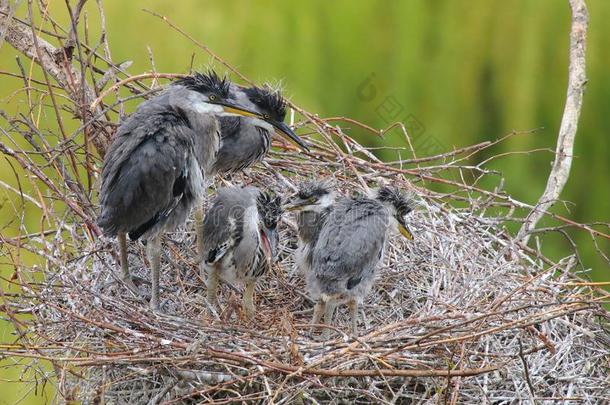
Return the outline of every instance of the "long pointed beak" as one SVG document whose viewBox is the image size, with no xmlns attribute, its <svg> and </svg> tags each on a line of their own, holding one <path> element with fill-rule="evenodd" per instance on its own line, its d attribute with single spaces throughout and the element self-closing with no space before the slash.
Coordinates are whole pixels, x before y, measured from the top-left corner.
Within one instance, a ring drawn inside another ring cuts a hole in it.
<svg viewBox="0 0 610 405">
<path fill-rule="evenodd" d="M 414 239 L 413 235 L 404 223 L 399 222 L 399 226 L 398 226 L 400 234 L 403 236 L 407 239 L 412 240 Z"/>
<path fill-rule="evenodd" d="M 243 116 L 261 118 L 257 112 L 247 109 L 237 105 L 225 102 L 219 102 L 216 104 L 221 105 L 225 113 Z"/>
<path fill-rule="evenodd" d="M 279 134 L 285 135 L 290 142 L 304 150 L 309 151 L 308 147 L 303 140 L 294 133 L 288 126 L 288 125 L 283 122 L 279 122 L 270 120 L 272 121 L 267 121 L 274 126 Z"/>
<path fill-rule="evenodd" d="M 308 204 L 308 200 L 298 200 L 296 201 L 290 202 L 283 205 L 282 209 L 285 211 L 295 211 L 300 209 Z"/>
<path fill-rule="evenodd" d="M 263 120 L 268 122 L 276 128 L 276 132 L 287 137 L 288 140 L 296 146 L 309 152 L 309 149 L 305 142 L 292 131 L 284 122 L 280 122 L 270 119 L 266 119 L 259 113 L 237 105 L 223 101 L 216 103 L 221 105 L 225 113 L 244 116 L 253 117 Z"/>
</svg>

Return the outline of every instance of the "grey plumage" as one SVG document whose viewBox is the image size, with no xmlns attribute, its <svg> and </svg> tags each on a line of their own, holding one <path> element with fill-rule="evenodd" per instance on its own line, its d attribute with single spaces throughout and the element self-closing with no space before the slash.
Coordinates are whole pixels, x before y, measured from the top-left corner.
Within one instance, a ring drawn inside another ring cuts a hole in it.
<svg viewBox="0 0 610 405">
<path fill-rule="evenodd" d="M 177 81 L 161 94 L 141 104 L 137 109 L 120 127 L 104 159 L 100 192 L 101 211 L 97 221 L 106 235 L 119 237 L 121 252 L 121 266 L 124 280 L 134 288 L 128 271 L 125 232 L 134 240 L 142 237 L 147 240 L 152 272 L 152 291 L 151 306 L 158 307 L 158 285 L 160 261 L 160 233 L 174 229 L 185 221 L 192 207 L 204 194 L 220 144 L 219 126 L 215 116 L 230 108 L 233 114 L 252 113 L 230 97 L 230 83 L 211 72 L 207 74 L 196 74 Z"/>
<path fill-rule="evenodd" d="M 311 269 L 306 275 L 307 288 L 310 295 L 316 302 L 313 323 L 319 323 L 324 313 L 324 323 L 330 324 L 336 305 L 343 302 L 348 302 L 352 320 L 352 333 L 356 333 L 356 328 L 358 306 L 374 284 L 376 270 L 383 257 L 388 234 L 392 230 L 398 231 L 404 224 L 404 217 L 410 210 L 408 199 L 398 191 L 385 187 L 380 189 L 375 199 L 362 197 L 346 199 L 342 199 L 335 203 L 321 227 L 317 240 L 311 249 Z"/>
<path fill-rule="evenodd" d="M 221 146 L 217 158 L 213 167 L 214 172 L 232 172 L 239 171 L 251 166 L 255 163 L 261 161 L 269 151 L 271 144 L 272 131 L 269 125 L 261 125 L 266 123 L 260 120 L 247 117 L 220 117 Z"/>
<path fill-rule="evenodd" d="M 337 202 L 334 207 L 321 231 L 312 253 L 312 266 L 314 271 L 308 274 L 307 283 L 311 296 L 317 298 L 327 296 L 335 296 L 345 299 L 353 297 L 360 299 L 369 292 L 373 279 L 374 270 L 382 255 L 385 244 L 389 220 L 388 210 L 378 201 L 366 198 L 354 198 Z"/>
<path fill-rule="evenodd" d="M 254 308 L 252 296 L 257 279 L 268 271 L 277 254 L 278 236 L 276 228 L 282 212 L 280 197 L 273 198 L 254 187 L 241 188 L 233 187 L 220 189 L 205 216 L 201 237 L 203 242 L 203 259 L 201 264 L 202 276 L 207 272 L 208 284 L 208 299 L 212 304 L 216 304 L 218 283 L 220 279 L 232 285 L 245 283 L 246 287 L 244 295 L 244 308 L 249 316 L 253 316 Z"/>
<path fill-rule="evenodd" d="M 275 129 L 272 125 L 263 120 L 252 117 L 219 117 L 221 133 L 221 146 L 215 163 L 213 167 L 214 172 L 232 172 L 242 170 L 262 160 L 268 152 L 271 146 L 272 135 Z M 280 92 L 267 87 L 257 87 L 243 88 L 236 85 L 231 85 L 231 96 L 242 105 L 246 105 L 252 110 L 275 122 L 283 122 L 286 115 L 286 103 Z"/>
<path fill-rule="evenodd" d="M 219 117 L 221 140 L 221 145 L 217 156 L 211 170 L 211 174 L 233 172 L 242 170 L 262 160 L 270 150 L 273 132 L 278 132 L 300 146 L 306 149 L 306 145 L 283 123 L 286 115 L 286 103 L 280 92 L 267 87 L 255 87 L 245 88 L 231 83 L 229 93 L 231 98 L 236 104 L 244 106 L 257 113 L 259 117 Z M 202 235 L 203 217 L 203 206 L 196 211 L 196 235 Z M 203 258 L 203 249 L 202 238 L 197 238 L 197 250 L 201 258 Z"/>
<path fill-rule="evenodd" d="M 105 157 L 100 194 L 101 213 L 97 221 L 107 236 L 114 236 L 120 232 L 127 232 L 133 240 L 142 236 L 146 239 L 165 230 L 171 230 L 184 221 L 194 201 L 204 193 L 205 171 L 213 160 L 219 148 L 219 128 L 216 120 L 212 115 L 199 113 L 191 107 L 185 106 L 183 101 L 185 97 L 197 98 L 184 88 L 171 86 L 165 94 L 141 104 L 137 111 L 121 126 Z"/>
<path fill-rule="evenodd" d="M 287 207 L 288 210 L 298 210 L 297 217 L 297 224 L 298 242 L 297 249 L 295 253 L 295 262 L 299 270 L 303 275 L 308 274 L 311 268 L 311 251 L 317 240 L 320 232 L 327 218 L 333 207 L 335 196 L 335 192 L 329 184 L 323 182 L 311 181 L 300 185 L 297 193 L 291 200 Z"/>
</svg>

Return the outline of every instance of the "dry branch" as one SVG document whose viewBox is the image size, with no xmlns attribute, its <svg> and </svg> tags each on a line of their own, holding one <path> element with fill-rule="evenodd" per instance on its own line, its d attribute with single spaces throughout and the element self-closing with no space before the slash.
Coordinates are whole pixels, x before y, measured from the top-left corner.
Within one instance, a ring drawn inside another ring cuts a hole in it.
<svg viewBox="0 0 610 405">
<path fill-rule="evenodd" d="M 555 157 L 545 190 L 535 207 L 525 220 L 516 238 L 527 244 L 531 233 L 539 221 L 558 200 L 564 187 L 568 181 L 573 157 L 574 142 L 578 126 L 578 121 L 580 116 L 584 91 L 587 82 L 586 73 L 586 42 L 588 23 L 588 12 L 584 0 L 569 0 L 572 16 L 572 21 L 570 35 L 569 60 L 569 66 L 567 96 L 556 146 Z"/>
</svg>

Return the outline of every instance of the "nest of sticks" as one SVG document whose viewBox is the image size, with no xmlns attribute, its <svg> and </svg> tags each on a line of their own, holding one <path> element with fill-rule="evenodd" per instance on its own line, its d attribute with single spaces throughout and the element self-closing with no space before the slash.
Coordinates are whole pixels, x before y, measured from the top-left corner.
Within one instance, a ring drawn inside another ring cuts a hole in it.
<svg viewBox="0 0 610 405">
<path fill-rule="evenodd" d="M 116 241 L 100 238 L 91 239 L 69 210 L 54 219 L 62 230 L 22 241 L 47 259 L 45 269 L 20 266 L 13 281 L 21 289 L 4 304 L 21 334 L 19 354 L 30 353 L 36 360 L 51 360 L 61 397 L 92 403 L 178 403 L 205 400 L 215 404 L 230 401 L 272 401 L 280 403 L 379 402 L 399 403 L 429 399 L 477 402 L 483 397 L 492 402 L 509 402 L 516 399 L 569 399 L 593 403 L 608 397 L 609 391 L 607 314 L 600 305 L 601 296 L 576 278 L 577 260 L 572 254 L 555 263 L 536 250 L 514 243 L 505 227 L 510 209 L 489 215 L 497 199 L 470 198 L 462 209 L 451 205 L 439 195 L 413 183 L 394 166 L 377 161 L 345 135 L 346 149 L 357 152 L 344 152 L 322 137 L 309 154 L 277 148 L 262 165 L 225 179 L 217 179 L 217 184 L 252 184 L 284 194 L 291 193 L 295 184 L 310 178 L 331 178 L 345 196 L 385 180 L 416 194 L 418 204 L 408 221 L 416 236 L 413 242 L 392 239 L 373 291 L 365 301 L 359 338 L 348 336 L 347 312 L 339 310 L 336 331 L 328 341 L 320 341 L 311 335 L 312 302 L 306 296 L 303 279 L 292 261 L 296 242 L 294 219 L 287 214 L 280 224 L 281 255 L 272 272 L 261 279 L 256 291 L 257 315 L 252 321 L 241 317 L 239 293 L 224 285 L 221 314 L 210 310 L 205 301 L 205 283 L 199 276 L 192 223 L 165 237 L 161 285 L 162 313 L 152 312 L 142 297 L 134 294 L 118 280 Z M 130 265 L 136 276 L 149 278 L 144 245 L 130 244 Z M 140 286 L 143 296 L 149 292 L 146 282 Z M 24 312 L 33 315 L 24 321 Z"/>
<path fill-rule="evenodd" d="M 385 181 L 416 195 L 417 207 L 407 220 L 416 240 L 391 239 L 377 280 L 360 313 L 360 337 L 349 336 L 346 308 L 339 308 L 332 337 L 323 342 L 313 336 L 310 322 L 313 305 L 293 261 L 296 242 L 294 217 L 286 214 L 280 224 L 280 256 L 272 271 L 260 280 L 255 294 L 257 314 L 251 321 L 240 316 L 240 292 L 223 285 L 220 314 L 209 308 L 205 300 L 205 282 L 199 276 L 192 222 L 163 238 L 161 312 L 152 312 L 147 304 L 148 284 L 142 283 L 139 296 L 119 282 L 117 241 L 102 238 L 96 226 L 96 181 L 104 152 L 125 102 L 155 93 L 147 80 L 173 76 L 155 73 L 128 77 L 106 57 L 83 42 L 82 47 L 113 67 L 105 73 L 81 61 L 80 69 L 93 79 L 92 93 L 81 93 L 35 81 L 26 85 L 66 95 L 52 100 L 52 107 L 40 105 L 50 116 L 68 108 L 83 124 L 72 133 L 54 133 L 29 114 L 11 116 L 2 112 L 4 131 L 0 149 L 18 168 L 35 191 L 4 187 L 20 197 L 14 208 L 18 218 L 35 209 L 43 213 L 40 230 L 31 233 L 22 222 L 17 237 L 2 236 L 2 255 L 16 267 L 3 296 L 3 316 L 16 327 L 15 342 L 0 345 L 0 357 L 10 358 L 37 387 L 48 382 L 56 385 L 58 399 L 88 403 L 264 403 L 404 403 L 427 401 L 462 403 L 562 400 L 596 404 L 610 397 L 608 312 L 601 306 L 609 295 L 589 284 L 575 248 L 556 261 L 541 253 L 545 235 L 571 226 L 590 233 L 595 244 L 600 231 L 556 217 L 557 228 L 546 227 L 534 248 L 515 239 L 507 228 L 521 224 L 533 207 L 512 198 L 502 190 L 502 176 L 470 162 L 505 138 L 426 157 L 415 155 L 413 138 L 399 125 L 390 130 L 405 134 L 405 148 L 392 148 L 398 160 L 384 163 L 375 156 L 376 149 L 363 146 L 350 136 L 356 130 L 378 135 L 385 133 L 347 118 L 322 119 L 291 104 L 293 123 L 313 147 L 307 154 L 278 141 L 264 162 L 239 174 L 217 178 L 214 187 L 230 184 L 252 184 L 287 196 L 303 180 L 329 178 L 343 195 L 363 193 Z M 129 247 L 131 272 L 145 280 L 149 277 L 144 245 L 133 242 Z M 26 250 L 40 257 L 42 265 L 27 266 L 17 252 Z M 479 186 L 486 177 L 495 179 L 493 191 Z M 116 84 L 101 92 L 108 78 Z M 38 105 L 28 91 L 29 106 Z"/>
</svg>

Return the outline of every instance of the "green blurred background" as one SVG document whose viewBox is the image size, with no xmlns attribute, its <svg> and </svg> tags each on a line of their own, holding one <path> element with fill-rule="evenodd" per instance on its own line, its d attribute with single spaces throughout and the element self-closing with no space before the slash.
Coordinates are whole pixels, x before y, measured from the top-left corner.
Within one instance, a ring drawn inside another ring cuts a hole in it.
<svg viewBox="0 0 610 405">
<path fill-rule="evenodd" d="M 567 78 L 567 54 L 570 13 L 567 0 L 408 0 L 396 1 L 350 0 L 291 2 L 279 0 L 253 1 L 154 0 L 104 1 L 113 61 L 133 60 L 128 72 L 135 74 L 151 70 L 147 45 L 152 49 L 158 72 L 187 72 L 193 52 L 195 69 L 209 67 L 208 57 L 158 19 L 142 11 L 143 7 L 165 15 L 255 81 L 282 82 L 292 101 L 322 116 L 348 116 L 382 129 L 391 121 L 403 120 L 418 137 L 417 149 L 422 154 L 493 140 L 515 130 L 542 129 L 530 135 L 514 137 L 494 149 L 493 153 L 548 148 L 554 149 L 564 103 Z M 610 2 L 606 0 L 587 0 L 591 17 L 587 57 L 589 81 L 577 138 L 571 177 L 562 197 L 574 204 L 555 207 L 555 211 L 579 222 L 610 221 L 609 158 L 610 102 Z M 543 190 L 553 157 L 549 151 L 510 156 L 489 165 L 506 175 L 505 189 L 520 201 L 535 203 Z M 588 233 L 570 231 L 581 250 L 584 268 L 592 268 L 592 279 L 610 281 L 609 267 L 595 255 Z M 1 381 L 19 379 L 19 372 L 1 368 L 0 373 L 0 404 L 12 404 L 27 393 L 26 387 Z M 17 104 L 7 98 L 22 83 L 0 75 L 0 109 L 14 113 Z M 0 50 L 0 70 L 17 72 L 14 50 L 6 43 Z M 569 246 L 557 237 L 544 245 L 547 253 L 555 258 L 565 255 Z M 64 1 L 49 0 L 51 14 L 60 22 L 68 21 Z M 0 212 L 3 225 L 10 220 L 12 206 L 3 203 L 15 197 L 0 190 Z M 92 35 L 100 34 L 94 1 L 86 6 Z M 5 160 L 0 163 L 0 180 L 16 184 Z M 12 342 L 9 325 L 0 320 L 0 342 Z M 369 146 L 375 141 L 371 135 L 354 130 L 351 134 Z M 23 403 L 42 403 L 44 398 L 30 393 Z M 387 143 L 404 144 L 398 133 L 390 133 Z M 40 220 L 33 214 L 27 223 L 34 229 Z M 13 269 L 5 265 L 0 270 L 5 277 Z M 600 245 L 607 255 L 610 245 L 607 240 Z M 22 4 L 19 14 L 26 12 Z"/>
</svg>

